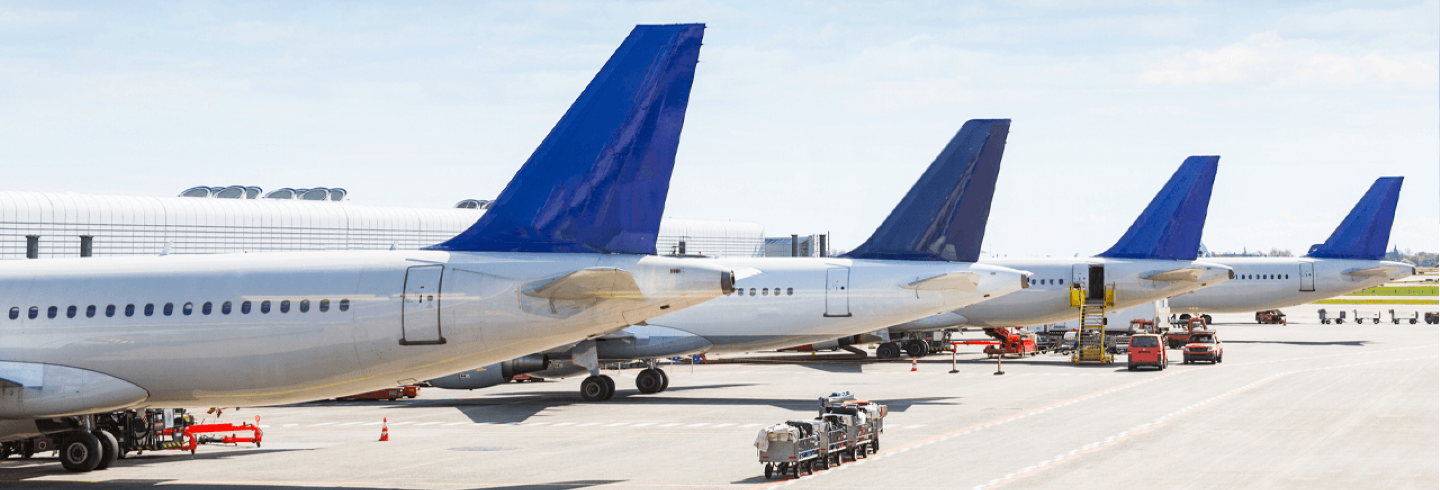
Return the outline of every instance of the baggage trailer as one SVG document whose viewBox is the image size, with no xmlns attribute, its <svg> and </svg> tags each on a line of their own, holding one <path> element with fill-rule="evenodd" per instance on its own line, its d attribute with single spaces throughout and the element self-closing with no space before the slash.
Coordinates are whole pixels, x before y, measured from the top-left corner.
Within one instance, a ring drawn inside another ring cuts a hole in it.
<svg viewBox="0 0 1440 490">
<path fill-rule="evenodd" d="M 1354 319 L 1357 324 L 1363 324 L 1368 320 L 1373 324 L 1379 324 L 1381 320 L 1381 312 L 1374 310 L 1357 310 L 1353 310 Z"/>
<path fill-rule="evenodd" d="M 1397 315 L 1394 309 L 1390 309 L 1389 311 L 1393 324 L 1399 324 L 1406 322 L 1413 325 L 1418 323 L 1420 318 L 1420 313 L 1417 311 L 1412 313 L 1408 316 L 1403 316 Z"/>
<path fill-rule="evenodd" d="M 766 479 L 786 475 L 796 477 L 842 464 L 846 458 L 854 461 L 874 453 L 879 450 L 879 436 L 883 431 L 883 418 L 888 412 L 885 406 L 857 399 L 847 391 L 820 398 L 819 416 L 814 421 L 790 421 L 761 429 L 754 443 L 758 451 L 758 460 L 763 466 Z"/>
<path fill-rule="evenodd" d="M 1338 312 L 1338 317 L 1332 317 L 1328 316 L 1327 310 L 1322 308 L 1317 311 L 1322 324 L 1341 324 L 1345 323 L 1346 313 L 1342 310 Z"/>
</svg>

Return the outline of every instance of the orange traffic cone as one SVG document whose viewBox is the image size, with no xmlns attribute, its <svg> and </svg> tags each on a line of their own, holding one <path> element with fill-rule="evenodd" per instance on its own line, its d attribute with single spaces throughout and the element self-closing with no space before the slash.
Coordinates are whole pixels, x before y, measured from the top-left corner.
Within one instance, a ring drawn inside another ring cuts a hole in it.
<svg viewBox="0 0 1440 490">
<path fill-rule="evenodd" d="M 912 367 L 910 371 L 914 372 L 918 371 L 917 366 L 917 362 L 915 357 L 912 357 Z"/>
<path fill-rule="evenodd" d="M 388 428 L 388 417 L 382 419 L 382 431 L 380 437 L 379 442 L 385 442 L 389 441 Z"/>
</svg>

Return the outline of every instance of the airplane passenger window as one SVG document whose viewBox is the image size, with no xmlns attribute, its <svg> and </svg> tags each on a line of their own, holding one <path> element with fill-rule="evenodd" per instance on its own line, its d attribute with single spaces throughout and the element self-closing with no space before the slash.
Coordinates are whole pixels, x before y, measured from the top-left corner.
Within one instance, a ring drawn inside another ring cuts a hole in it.
<svg viewBox="0 0 1440 490">
<path fill-rule="evenodd" d="M 319 310 L 322 312 L 327 312 L 330 307 L 330 300 L 326 299 L 322 299 L 319 304 Z"/>
<path fill-rule="evenodd" d="M 76 306 L 72 305 L 67 308 L 67 318 L 73 318 L 77 315 L 78 310 Z"/>
<path fill-rule="evenodd" d="M 1284 279 L 1289 279 L 1289 275 L 1287 273 L 1285 276 L 1284 274 Z"/>
<path fill-rule="evenodd" d="M 301 301 L 299 306 L 300 312 L 304 313 L 309 311 L 310 307 L 310 302 L 308 299 Z"/>
<path fill-rule="evenodd" d="M 768 296 L 769 292 L 769 288 L 763 288 L 762 291 L 762 296 Z"/>
<path fill-rule="evenodd" d="M 193 303 L 188 302 L 183 305 L 182 309 L 182 313 L 187 316 L 192 314 L 193 310 Z"/>
<path fill-rule="evenodd" d="M 241 303 L 241 314 L 249 314 L 251 310 L 252 306 L 251 301 L 247 300 Z"/>
<path fill-rule="evenodd" d="M 152 316 L 154 312 L 154 305 L 152 304 L 148 304 L 148 302 L 145 306 L 144 311 L 144 315 L 148 317 L 148 316 Z"/>
<path fill-rule="evenodd" d="M 212 310 L 212 302 L 205 302 L 202 306 L 202 312 L 205 316 L 211 314 Z"/>
<path fill-rule="evenodd" d="M 290 300 L 282 300 L 280 306 L 280 313 L 288 313 L 290 309 Z"/>
<path fill-rule="evenodd" d="M 58 308 L 55 306 L 50 306 L 47 311 L 47 318 L 53 319 L 57 316 L 58 312 Z"/>
<path fill-rule="evenodd" d="M 9 318 L 13 320 L 18 319 L 19 315 L 19 308 L 17 307 L 12 307 L 9 314 Z"/>
<path fill-rule="evenodd" d="M 114 305 L 107 305 L 106 310 L 106 317 L 113 317 L 116 311 L 116 306 Z"/>
<path fill-rule="evenodd" d="M 341 299 L 339 306 L 340 311 L 348 311 L 350 304 L 350 300 L 346 299 Z"/>
<path fill-rule="evenodd" d="M 94 305 L 89 305 L 86 310 L 86 316 L 89 317 L 94 317 L 96 313 L 96 306 Z"/>
<path fill-rule="evenodd" d="M 227 302 L 222 303 L 221 309 L 221 313 L 227 315 L 231 313 L 232 309 L 232 303 L 229 301 L 225 301 Z"/>
<path fill-rule="evenodd" d="M 787 288 L 787 296 L 793 296 L 793 288 Z"/>
<path fill-rule="evenodd" d="M 261 302 L 261 314 L 269 314 L 271 307 L 271 300 L 266 300 Z"/>
<path fill-rule="evenodd" d="M 752 296 L 756 295 L 756 289 L 754 288 L 750 288 L 749 291 L 749 295 Z"/>
<path fill-rule="evenodd" d="M 33 306 L 29 308 L 28 319 L 37 319 L 39 308 Z"/>
<path fill-rule="evenodd" d="M 174 310 L 173 303 L 166 303 L 163 308 L 163 314 L 166 316 L 171 316 Z"/>
<path fill-rule="evenodd" d="M 125 311 L 125 317 L 132 317 L 135 313 L 135 304 L 127 304 Z"/>
</svg>

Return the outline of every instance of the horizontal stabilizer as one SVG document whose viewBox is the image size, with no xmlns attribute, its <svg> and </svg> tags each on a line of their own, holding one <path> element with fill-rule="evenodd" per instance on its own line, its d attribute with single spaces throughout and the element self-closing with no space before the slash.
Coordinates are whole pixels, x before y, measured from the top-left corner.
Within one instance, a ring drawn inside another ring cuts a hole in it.
<svg viewBox="0 0 1440 490">
<path fill-rule="evenodd" d="M 1219 156 L 1191 156 L 1184 162 L 1117 243 L 1099 256 L 1115 258 L 1177 260 L 1194 260 L 1197 256 L 1219 159 Z"/>
<path fill-rule="evenodd" d="M 493 205 L 474 225 L 457 236 L 429 249 L 453 251 L 652 254 L 667 196 L 704 30 L 704 24 L 642 25 L 634 29 L 494 201 Z"/>
<path fill-rule="evenodd" d="M 1192 267 L 1185 267 L 1170 270 L 1152 273 L 1147 275 L 1141 276 L 1142 279 L 1154 281 L 1176 281 L 1197 282 L 1206 270 L 1202 268 Z"/>
<path fill-rule="evenodd" d="M 907 284 L 903 288 L 924 291 L 955 290 L 970 291 L 975 291 L 980 280 L 980 274 L 972 272 L 950 272 Z"/>
<path fill-rule="evenodd" d="M 1384 177 L 1377 180 L 1325 242 L 1312 246 L 1306 257 L 1323 258 L 1373 260 L 1383 260 L 1391 231 L 1399 195 L 1404 177 Z"/>
<path fill-rule="evenodd" d="M 556 300 L 601 300 L 619 298 L 643 298 L 643 294 L 634 278 L 629 272 L 614 268 L 589 268 L 574 272 L 524 292 L 526 296 Z"/>
<path fill-rule="evenodd" d="M 1353 278 L 1364 279 L 1379 277 L 1388 277 L 1393 274 L 1400 271 L 1405 268 L 1409 268 L 1408 266 L 1390 265 L 1382 265 L 1373 267 L 1361 269 L 1353 269 L 1344 271 L 1342 274 L 1350 276 Z"/>
<path fill-rule="evenodd" d="M 973 262 L 977 260 L 987 223 L 1010 123 L 1008 119 L 968 120 L 881 225 L 864 243 L 844 256 L 855 259 L 953 261 Z"/>
</svg>

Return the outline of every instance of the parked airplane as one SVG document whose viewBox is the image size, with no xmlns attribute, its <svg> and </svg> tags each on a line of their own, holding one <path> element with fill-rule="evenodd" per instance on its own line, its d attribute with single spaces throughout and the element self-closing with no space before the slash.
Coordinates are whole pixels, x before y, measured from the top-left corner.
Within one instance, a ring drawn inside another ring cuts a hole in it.
<svg viewBox="0 0 1440 490">
<path fill-rule="evenodd" d="M 1233 267 L 1238 279 L 1222 285 L 1188 293 L 1170 299 L 1172 313 L 1201 314 L 1209 321 L 1208 313 L 1233 313 L 1254 312 L 1293 306 L 1347 294 L 1415 274 L 1415 266 L 1383 260 L 1392 226 L 1403 177 L 1384 177 L 1377 180 L 1325 242 L 1313 246 L 1304 257 L 1213 257 L 1205 260 Z"/>
<path fill-rule="evenodd" d="M 613 381 L 598 372 L 599 363 L 645 359 L 652 365 L 638 374 L 636 385 L 643 394 L 664 391 L 669 378 L 654 366 L 654 359 L 696 353 L 723 353 L 765 350 L 863 332 L 997 298 L 1030 286 L 1029 274 L 993 264 L 975 264 L 985 229 L 1010 120 L 973 120 L 966 123 L 878 229 L 864 244 L 843 257 L 720 259 L 714 262 L 737 272 L 735 290 L 725 298 L 588 341 L 562 351 L 552 351 L 428 381 L 432 387 L 472 389 L 496 385 L 526 371 L 537 377 L 566 377 L 589 372 L 581 387 L 582 398 L 591 401 L 609 399 L 614 393 Z M 753 270 L 765 271 L 760 275 L 746 275 Z"/>
<path fill-rule="evenodd" d="M 925 355 L 929 348 L 921 338 L 921 333 L 964 326 L 991 327 L 1044 324 L 1079 316 L 1076 308 L 1070 306 L 1070 288 L 1079 286 L 1088 298 L 1103 298 L 1107 291 L 1113 291 L 1116 308 L 1126 308 L 1224 282 L 1235 277 L 1230 268 L 1215 262 L 1196 260 L 1219 158 L 1215 156 L 1191 156 L 1185 161 L 1118 242 L 1103 254 L 1084 258 L 1046 258 L 984 259 L 981 263 L 1031 271 L 1030 287 L 1020 292 L 950 312 L 890 327 L 887 333 L 890 339 L 877 346 L 877 358 L 895 358 L 904 353 L 917 357 Z M 835 340 L 835 344 L 848 345 L 866 340 L 861 335 Z M 826 348 L 826 343 L 813 347 Z"/>
<path fill-rule="evenodd" d="M 0 335 L 0 442 L 58 434 L 62 464 L 72 472 L 108 467 L 118 454 L 116 440 L 93 415 L 129 408 L 277 404 L 341 396 L 435 377 L 598 336 L 718 297 L 733 289 L 733 277 L 717 262 L 652 256 L 705 26 L 699 24 L 636 27 L 499 196 L 493 207 L 466 232 L 427 251 L 320 252 L 0 261 L 0 298 L 10 302 Z"/>
</svg>

